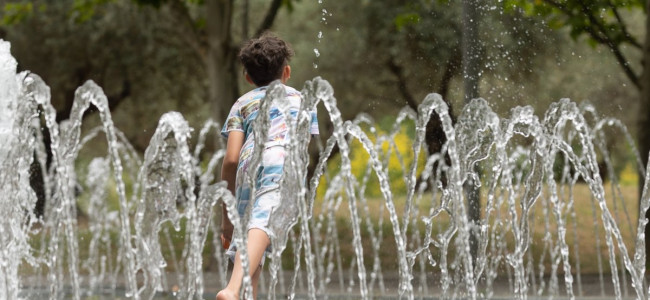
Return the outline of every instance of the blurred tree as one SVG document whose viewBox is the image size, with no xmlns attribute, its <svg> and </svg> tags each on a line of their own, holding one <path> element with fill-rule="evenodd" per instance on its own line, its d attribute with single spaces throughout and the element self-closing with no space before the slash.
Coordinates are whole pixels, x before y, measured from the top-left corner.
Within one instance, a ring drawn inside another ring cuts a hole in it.
<svg viewBox="0 0 650 300">
<path fill-rule="evenodd" d="M 183 40 L 199 59 L 207 77 L 207 100 L 211 107 L 212 115 L 218 120 L 223 120 L 227 114 L 229 106 L 238 98 L 239 90 L 237 82 L 238 74 L 236 66 L 236 59 L 238 48 L 233 42 L 232 25 L 233 13 L 235 9 L 234 0 L 207 0 L 203 1 L 181 0 L 132 0 L 141 5 L 148 5 L 168 11 L 172 19 L 170 23 L 157 24 L 177 38 Z M 271 28 L 279 9 L 284 4 L 289 6 L 291 1 L 273 0 L 269 6 L 266 15 L 257 28 L 256 35 Z M 246 34 L 248 30 L 248 15 L 244 14 L 244 24 Z"/>
<path fill-rule="evenodd" d="M 435 91 L 441 94 L 451 110 L 453 102 L 462 105 L 463 99 L 453 100 L 459 93 L 451 93 L 452 83 L 462 81 L 463 52 L 461 45 L 463 34 L 462 2 L 456 1 L 399 0 L 339 2 L 321 6 L 317 11 L 322 11 L 320 28 L 314 30 L 319 38 L 315 55 L 328 57 L 316 65 L 321 75 L 331 80 L 338 93 L 346 94 L 338 99 L 351 99 L 345 105 L 344 117 L 352 118 L 361 110 L 375 115 L 385 113 L 406 105 L 417 111 L 418 106 L 426 94 Z M 478 97 L 479 74 L 492 74 L 501 73 L 505 77 L 522 80 L 531 75 L 535 61 L 533 57 L 544 54 L 548 46 L 539 42 L 541 33 L 527 29 L 536 25 L 535 21 L 522 15 L 505 15 L 475 3 L 475 38 L 466 44 L 472 53 L 475 78 L 469 98 Z M 429 154 L 439 153 L 446 142 L 446 137 L 439 117 L 434 113 L 428 124 L 425 137 Z M 470 213 L 475 221 L 480 218 L 480 205 L 471 205 Z M 500 45 L 483 45 L 478 40 L 498 41 Z M 339 42 L 323 44 L 320 39 L 328 40 L 331 36 Z M 501 30 L 483 30 L 496 26 L 508 27 Z M 361 12 L 352 19 L 346 12 Z M 335 26 L 335 30 L 323 33 L 329 26 Z M 503 56 L 503 49 L 507 49 L 511 55 Z M 330 51 L 326 48 L 331 44 L 337 49 Z M 366 98 L 370 101 L 358 101 Z M 331 72 L 331 79 L 326 75 Z"/>
<path fill-rule="evenodd" d="M 622 70 L 630 81 L 639 91 L 639 101 L 637 139 L 641 156 L 643 167 L 647 166 L 650 149 L 650 138 L 645 129 L 650 128 L 650 71 L 648 67 L 650 60 L 650 18 L 648 14 L 650 10 L 650 0 L 594 0 L 590 1 L 580 0 L 509 0 L 504 3 L 508 9 L 522 10 L 531 15 L 547 18 L 552 27 L 569 27 L 571 36 L 575 39 L 581 36 L 587 36 L 589 44 L 596 45 L 602 45 L 608 48 L 619 64 Z M 645 42 L 641 43 L 630 31 L 622 12 L 635 9 L 642 10 L 645 14 Z M 641 195 L 644 183 L 644 174 L 639 174 L 639 202 L 641 199 Z M 645 239 L 650 241 L 650 222 L 645 229 Z M 641 57 L 639 63 L 632 63 L 631 57 L 636 56 Z M 650 252 L 650 243 L 646 243 L 646 253 Z M 625 52 L 629 48 L 641 53 L 635 53 Z M 646 218 L 650 218 L 650 210 L 645 212 Z"/>
<path fill-rule="evenodd" d="M 73 1 L 36 1 L 20 3 L 2 3 L 6 13 L 2 16 L 4 37 L 12 43 L 12 52 L 19 62 L 19 70 L 30 70 L 39 75 L 51 86 L 52 102 L 57 111 L 57 121 L 68 120 L 74 97 L 75 90 L 87 80 L 92 79 L 104 88 L 115 120 L 121 124 L 120 128 L 134 128 L 125 133 L 138 150 L 144 151 L 150 135 L 155 128 L 156 118 L 166 111 L 176 108 L 176 99 L 182 99 L 191 108 L 197 97 L 187 91 L 192 89 L 194 80 L 186 80 L 193 76 L 193 63 L 187 61 L 188 55 L 180 48 L 176 49 L 156 43 L 157 33 L 146 24 L 151 21 L 151 9 L 137 10 L 130 2 L 122 2 L 107 6 L 100 6 L 92 17 L 75 13 Z M 38 195 L 42 195 L 42 179 L 35 175 L 30 181 Z M 44 201 L 39 201 L 36 208 L 37 212 L 42 212 Z M 49 148 L 49 133 L 45 130 L 45 145 Z M 173 84 L 176 80 L 189 82 L 183 85 Z M 83 117 L 92 116 L 93 107 Z M 138 113 L 149 117 L 145 118 L 137 117 Z M 96 120 L 91 119 L 90 124 L 96 124 Z M 106 153 L 105 146 L 101 152 Z"/>
<path fill-rule="evenodd" d="M 463 0 L 463 35 L 462 42 L 463 68 L 464 92 L 464 103 L 468 104 L 474 99 L 479 97 L 480 68 L 480 50 L 482 42 L 479 37 L 479 23 L 482 16 L 479 12 L 481 6 L 481 2 L 476 0 Z M 481 221 L 481 214 L 480 191 L 479 184 L 472 177 L 464 184 L 463 188 L 467 201 L 467 212 L 469 220 L 473 223 L 474 228 L 478 228 Z M 472 261 L 476 262 L 479 246 L 478 237 L 479 231 L 474 232 L 469 232 L 469 244 Z M 480 170 L 477 163 L 470 172 L 474 172 L 480 176 Z"/>
<path fill-rule="evenodd" d="M 318 41 L 319 53 L 327 58 L 318 64 L 318 73 L 329 78 L 340 93 L 344 93 L 343 99 L 369 99 L 369 101 L 351 101 L 349 110 L 344 111 L 350 119 L 360 111 L 365 111 L 375 115 L 407 105 L 415 109 L 426 94 L 436 90 L 451 106 L 462 105 L 463 100 L 458 83 L 462 81 L 461 75 L 463 58 L 461 49 L 462 31 L 462 7 L 460 2 L 439 0 L 435 1 L 421 0 L 388 0 L 384 1 L 340 2 L 327 5 L 327 20 L 322 28 L 336 24 L 336 29 L 325 33 L 324 41 L 330 38 L 341 42 L 323 44 Z M 535 75 L 536 57 L 543 56 L 551 46 L 543 41 L 549 35 L 529 28 L 539 27 L 539 22 L 522 14 L 505 14 L 482 7 L 478 10 L 480 17 L 478 34 L 480 39 L 486 42 L 474 47 L 479 57 L 477 64 L 482 77 L 501 76 L 519 82 L 526 80 Z M 436 142 L 442 133 L 437 117 L 433 117 L 428 129 L 427 143 L 430 147 L 430 153 L 438 152 L 442 143 Z M 348 11 L 362 12 L 359 18 L 349 18 Z M 498 28 L 492 31 L 483 28 Z"/>
<path fill-rule="evenodd" d="M 186 43 L 202 63 L 207 78 L 208 102 L 211 106 L 213 116 L 218 120 L 223 120 L 226 116 L 230 106 L 239 95 L 238 82 L 238 74 L 236 66 L 236 56 L 239 49 L 233 42 L 233 36 L 232 21 L 235 8 L 233 0 L 132 0 L 142 5 L 149 5 L 159 8 L 168 10 L 173 19 L 166 28 Z M 256 29 L 255 35 L 259 35 L 264 31 L 270 29 L 282 5 L 291 6 L 291 0 L 272 0 L 266 14 Z M 248 35 L 248 0 L 245 0 L 243 18 L 244 36 Z"/>
<path fill-rule="evenodd" d="M 457 21 L 460 14 L 459 7 L 443 2 L 412 0 L 405 1 L 390 0 L 386 1 L 371 1 L 365 8 L 364 28 L 366 28 L 364 49 L 371 67 L 366 68 L 368 78 L 372 78 L 374 87 L 368 89 L 380 93 L 377 97 L 395 106 L 407 105 L 417 111 L 419 99 L 423 99 L 425 94 L 433 90 L 438 91 L 448 103 L 451 111 L 452 106 L 449 101 L 449 90 L 452 79 L 460 74 L 462 58 L 460 48 L 461 24 Z M 426 141 L 429 153 L 439 153 L 446 140 L 439 117 L 434 113 L 427 126 Z M 386 89 L 396 90 L 396 93 L 383 91 L 377 88 L 377 83 L 385 83 Z M 400 95 L 395 99 L 391 99 L 395 94 Z"/>
<path fill-rule="evenodd" d="M 362 68 L 367 70 L 365 76 L 372 79 L 364 89 L 377 91 L 375 97 L 383 99 L 385 103 L 400 106 L 405 104 L 416 110 L 423 96 L 432 91 L 437 91 L 450 106 L 461 104 L 464 99 L 453 99 L 455 95 L 450 93 L 453 80 L 462 81 L 463 52 L 461 48 L 463 34 L 462 13 L 462 3 L 451 1 L 401 0 L 389 0 L 385 1 L 372 1 L 364 5 L 365 19 L 363 24 L 365 40 L 363 47 L 365 58 L 353 63 L 366 65 Z M 468 96 L 473 99 L 478 96 L 478 77 L 500 73 L 520 81 L 528 78 L 533 72 L 535 61 L 533 57 L 543 55 L 548 46 L 541 42 L 540 33 L 532 31 L 523 33 L 525 29 L 536 25 L 532 20 L 521 15 L 504 15 L 476 4 L 474 9 L 477 29 L 476 36 L 473 42 L 467 42 L 467 48 L 472 50 L 471 57 L 477 58 L 472 63 L 476 77 L 470 84 L 472 88 Z M 427 128 L 427 142 L 430 154 L 439 152 L 445 139 L 438 116 L 433 116 Z M 500 30 L 481 30 L 481 28 L 494 28 L 498 26 L 507 27 Z M 498 45 L 485 42 L 480 43 L 476 40 L 489 41 L 498 41 Z M 508 49 L 509 53 L 508 57 L 503 57 L 503 49 Z M 389 98 L 397 94 L 401 102 Z M 397 92 L 383 91 L 389 89 Z"/>
<path fill-rule="evenodd" d="M 150 19 L 151 24 L 143 25 L 156 32 L 154 36 L 139 42 L 135 37 L 132 41 L 139 45 L 159 43 L 167 48 L 193 55 L 192 61 L 199 62 L 199 76 L 205 76 L 207 80 L 200 80 L 206 83 L 207 102 L 211 107 L 212 117 L 221 121 L 228 112 L 228 109 L 238 96 L 238 75 L 236 64 L 237 45 L 232 38 L 232 20 L 235 9 L 233 0 L 207 0 L 203 1 L 185 0 L 131 0 L 141 6 L 148 6 L 157 9 L 160 15 L 152 15 L 150 10 L 143 10 L 150 14 L 142 17 Z M 34 22 L 34 16 L 42 17 L 46 15 L 51 19 L 57 18 L 57 24 L 68 25 L 68 30 L 73 31 L 80 28 L 96 26 L 96 20 L 101 19 L 116 6 L 129 7 L 129 1 L 111 0 L 83 0 L 56 2 L 34 0 L 36 1 L 2 1 L 3 7 L 2 23 L 6 26 Z M 256 28 L 255 36 L 271 28 L 281 6 L 292 7 L 292 0 L 273 0 L 268 6 L 268 10 Z M 67 80 L 72 92 L 67 95 L 73 95 L 75 87 L 88 78 L 90 72 L 97 72 L 99 66 L 88 64 L 73 69 L 77 80 Z M 129 94 L 130 86 L 129 81 L 124 81 L 122 92 L 117 92 L 110 104 L 118 105 Z M 127 33 L 133 37 L 140 35 L 137 28 L 118 22 L 107 28 L 121 32 L 127 27 L 131 30 Z M 243 14 L 242 22 L 247 28 L 249 20 L 248 14 Z M 101 30 L 105 28 L 93 28 L 99 32 L 110 34 L 111 30 Z M 63 109 L 58 120 L 66 119 L 67 115 Z M 70 100 L 63 106 L 71 108 L 71 97 L 65 97 Z M 113 47 L 103 45 L 105 51 L 112 51 Z M 133 53 L 125 51 L 127 56 L 134 57 Z M 116 69 L 126 70 L 111 63 Z M 37 35 L 40 30 L 31 27 Z M 79 59 L 79 61 L 89 63 L 89 60 Z M 129 11 L 133 12 L 134 8 L 130 6 Z M 242 38 L 248 34 L 246 29 Z M 105 85 L 99 80 L 101 87 Z"/>
<path fill-rule="evenodd" d="M 116 118 L 126 120 L 126 128 L 137 128 L 141 130 L 130 130 L 125 133 L 136 147 L 143 151 L 153 130 L 157 119 L 165 111 L 178 109 L 180 103 L 186 104 L 190 109 L 198 104 L 196 100 L 202 96 L 196 82 L 202 83 L 194 67 L 198 62 L 194 61 L 187 48 L 179 47 L 167 41 L 162 42 L 164 37 L 154 26 L 159 20 L 155 18 L 154 9 L 140 8 L 126 1 L 96 6 L 91 16 L 77 12 L 76 2 L 70 1 L 37 1 L 25 2 L 33 8 L 27 17 L 17 22 L 5 22 L 2 27 L 6 32 L 6 37 L 12 44 L 12 51 L 19 62 L 20 70 L 30 70 L 41 76 L 51 86 L 53 106 L 57 108 L 57 121 L 67 120 L 74 97 L 74 92 L 84 81 L 91 79 L 98 83 L 108 95 L 109 105 Z M 136 118 L 136 114 L 142 115 L 145 110 L 147 118 Z M 126 105 L 130 111 L 118 109 Z M 11 7 L 8 3 L 4 8 Z"/>
</svg>

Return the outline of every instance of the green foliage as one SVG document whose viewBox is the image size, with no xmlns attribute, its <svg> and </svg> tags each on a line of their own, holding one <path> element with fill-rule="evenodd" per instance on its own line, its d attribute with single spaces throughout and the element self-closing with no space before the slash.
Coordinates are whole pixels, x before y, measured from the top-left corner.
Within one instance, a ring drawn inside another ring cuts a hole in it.
<svg viewBox="0 0 650 300">
<path fill-rule="evenodd" d="M 419 23 L 420 21 L 420 15 L 416 13 L 403 13 L 405 14 L 400 14 L 395 17 L 394 23 L 398 30 L 402 30 L 404 27 L 409 26 L 413 26 Z"/>
<path fill-rule="evenodd" d="M 294 6 L 294 2 L 300 2 L 300 0 L 283 0 L 282 2 L 282 6 L 286 7 L 289 12 L 293 12 L 295 8 Z"/>
<path fill-rule="evenodd" d="M 205 28 L 207 20 L 205 19 L 207 18 L 200 17 L 199 19 L 198 17 L 194 23 L 195 27 L 201 29 Z"/>
<path fill-rule="evenodd" d="M 38 4 L 39 1 L 23 1 L 19 2 L 6 3 L 2 9 L 3 15 L 0 25 L 16 25 L 28 19 L 33 16 L 35 12 L 45 13 L 48 8 L 48 4 L 42 3 Z M 107 4 L 114 3 L 118 0 L 73 0 L 68 13 L 70 19 L 78 23 L 87 22 L 96 15 L 98 9 Z M 142 5 L 149 5 L 158 8 L 168 0 L 133 0 L 133 2 Z M 201 0 L 187 0 L 188 3 L 201 5 L 205 1 Z M 62 2 L 60 3 L 66 3 L 71 1 Z"/>
<path fill-rule="evenodd" d="M 362 28 L 367 27 L 364 49 L 367 53 L 359 59 L 371 61 L 373 65 L 363 68 L 370 71 L 365 77 L 374 79 L 371 90 L 377 90 L 376 80 L 390 83 L 384 89 L 396 89 L 401 81 L 406 83 L 411 94 L 416 98 L 421 98 L 428 92 L 439 90 L 446 65 L 451 61 L 458 61 L 456 58 L 460 44 L 459 7 L 452 3 L 445 3 L 437 1 L 414 0 L 400 1 L 370 1 L 368 5 L 364 7 L 362 17 L 355 26 Z M 400 107 L 404 105 L 404 97 L 400 97 L 402 101 L 398 102 L 393 99 L 386 99 L 386 103 L 393 103 Z M 390 68 L 391 64 L 398 68 Z"/>
<path fill-rule="evenodd" d="M 71 17 L 74 21 L 82 23 L 82 22 L 86 22 L 92 18 L 95 15 L 97 7 L 114 1 L 116 0 L 74 0 L 71 12 Z"/>
<path fill-rule="evenodd" d="M 140 5 L 147 6 L 151 6 L 157 8 L 158 8 L 162 5 L 168 2 L 168 0 L 131 0 L 134 2 Z M 203 0 L 185 0 L 181 2 L 185 2 L 189 4 L 198 5 L 203 5 L 205 1 Z"/>
<path fill-rule="evenodd" d="M 32 2 L 25 3 L 6 3 L 3 9 L 3 13 L 2 24 L 5 25 L 14 25 L 19 23 L 32 16 L 33 14 L 33 6 L 34 6 Z"/>
<path fill-rule="evenodd" d="M 645 1 L 639 0 L 594 0 L 590 1 L 572 0 L 506 0 L 503 5 L 507 11 L 520 10 L 529 15 L 546 18 L 552 28 L 569 27 L 570 35 L 574 40 L 586 34 L 589 38 L 591 45 L 604 44 L 619 45 L 625 43 L 634 44 L 638 43 L 628 33 L 620 13 L 621 10 L 638 9 L 643 9 Z"/>
<path fill-rule="evenodd" d="M 28 1 L 24 2 L 8 3 L 4 5 L 3 12 L 2 25 L 16 25 L 26 20 L 34 15 L 34 7 L 37 6 L 40 13 L 45 13 L 49 7 L 44 3 L 37 3 L 40 1 Z M 76 22 L 81 23 L 86 22 L 92 18 L 96 13 L 98 7 L 115 1 L 117 0 L 74 0 L 71 5 L 69 12 L 69 17 Z"/>
</svg>

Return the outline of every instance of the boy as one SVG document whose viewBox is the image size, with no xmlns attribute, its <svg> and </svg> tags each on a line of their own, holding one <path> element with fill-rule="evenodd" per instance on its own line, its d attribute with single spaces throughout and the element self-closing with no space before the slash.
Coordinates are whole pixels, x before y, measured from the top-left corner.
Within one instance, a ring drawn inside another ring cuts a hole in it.
<svg viewBox="0 0 650 300">
<path fill-rule="evenodd" d="M 244 215 L 247 205 L 252 201 L 251 217 L 247 225 L 247 248 L 254 299 L 257 295 L 257 287 L 265 252 L 270 248 L 270 237 L 272 233 L 268 226 L 270 212 L 281 202 L 278 182 L 282 175 L 285 151 L 283 145 L 286 141 L 287 126 L 285 116 L 275 107 L 271 107 L 270 116 L 271 118 L 267 141 L 257 173 L 255 195 L 251 195 L 251 188 L 245 180 L 245 174 L 249 166 L 254 147 L 253 121 L 257 116 L 261 100 L 264 98 L 268 84 L 279 79 L 284 85 L 290 77 L 291 69 L 288 63 L 293 51 L 288 44 L 274 35 L 266 33 L 260 37 L 249 41 L 240 49 L 239 58 L 244 67 L 246 80 L 258 87 L 239 98 L 232 108 L 222 130 L 222 135 L 227 138 L 227 145 L 221 173 L 222 179 L 227 181 L 228 187 L 237 199 L 237 206 L 240 217 Z M 238 299 L 244 273 L 240 257 L 235 245 L 227 246 L 232 239 L 233 227 L 229 220 L 224 205 L 223 210 L 222 227 L 223 231 L 222 242 L 228 249 L 227 254 L 235 261 L 229 284 L 216 295 L 219 300 Z M 301 101 L 300 92 L 288 86 L 284 86 L 293 111 L 298 111 Z M 318 134 L 317 120 L 312 112 L 311 135 Z"/>
</svg>

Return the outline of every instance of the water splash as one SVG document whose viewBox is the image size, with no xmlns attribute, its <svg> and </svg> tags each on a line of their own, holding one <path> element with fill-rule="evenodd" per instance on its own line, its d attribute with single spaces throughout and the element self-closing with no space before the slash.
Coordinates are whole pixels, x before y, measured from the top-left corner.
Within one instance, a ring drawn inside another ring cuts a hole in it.
<svg viewBox="0 0 650 300">
<path fill-rule="evenodd" d="M 273 251 L 268 281 L 262 283 L 270 300 L 280 295 L 313 299 L 339 294 L 364 299 L 390 294 L 403 298 L 437 295 L 443 298 L 490 298 L 507 297 L 581 297 L 595 292 L 621 299 L 633 291 L 636 298 L 647 299 L 649 291 L 645 282 L 645 210 L 650 207 L 649 176 L 624 125 L 618 120 L 599 118 L 592 105 L 580 107 L 566 98 L 550 106 L 541 120 L 530 107 L 513 108 L 508 118 L 499 118 L 484 99 L 467 104 L 453 125 L 445 102 L 436 94 L 428 95 L 417 110 L 401 109 L 390 129 L 383 129 L 365 113 L 350 121 L 343 120 L 330 83 L 316 77 L 302 88 L 303 102 L 296 114 L 290 112 L 282 85 L 270 85 L 255 125 L 256 148 L 253 156 L 258 164 L 267 139 L 269 123 L 267 113 L 273 106 L 288 116 L 288 140 L 281 196 L 286 200 L 271 219 Z M 199 132 L 195 149 L 190 148 L 193 131 L 179 113 L 165 113 L 142 159 L 112 122 L 103 90 L 90 81 L 77 90 L 70 120 L 57 125 L 47 86 L 35 73 L 17 73 L 6 43 L 0 43 L 1 114 L 0 131 L 4 142 L 0 149 L 2 202 L 0 240 L 7 247 L 0 251 L 0 298 L 36 298 L 38 286 L 47 286 L 46 295 L 53 299 L 82 297 L 108 286 L 128 297 L 152 299 L 166 291 L 183 298 L 200 297 L 217 282 L 225 283 L 225 261 L 219 241 L 214 206 L 222 200 L 234 225 L 236 243 L 245 244 L 246 215 L 240 220 L 233 195 L 212 175 L 225 153 L 221 139 L 212 153 L 204 147 L 209 132 L 221 126 L 209 120 Z M 637 217 L 618 185 L 603 182 L 598 161 L 602 156 L 611 182 L 616 183 L 615 162 L 609 158 L 605 128 L 617 130 L 625 139 L 646 181 Z M 582 252 L 576 238 L 580 226 L 594 226 L 595 246 L 608 254 L 598 255 L 599 289 L 589 290 L 581 274 Z M 312 111 L 322 104 L 333 127 L 332 135 L 322 144 L 315 140 L 320 152 L 311 177 L 307 178 L 309 159 L 309 123 Z M 422 151 L 426 126 L 435 110 L 448 140 L 439 154 Z M 470 180 L 483 188 L 484 205 L 479 223 L 469 222 L 463 186 Z M 36 198 L 28 179 L 32 172 L 42 173 L 47 205 L 42 220 L 32 213 Z M 107 153 L 80 167 L 79 152 L 102 134 L 107 142 Z M 103 124 L 82 134 L 82 116 L 91 104 L 97 107 Z M 78 186 L 85 188 L 88 241 L 82 243 L 84 225 L 77 222 Z M 205 278 L 205 247 L 213 248 L 220 278 Z M 49 155 L 42 142 L 40 117 L 52 139 Z M 578 222 L 579 210 L 591 209 L 592 224 Z M 410 150 L 404 151 L 396 137 L 410 134 Z M 591 199 L 577 196 L 575 191 L 585 186 Z M 252 287 L 248 275 L 243 288 L 250 297 Z M 33 161 L 39 162 L 42 169 L 29 171 Z M 244 266 L 248 263 L 244 246 L 241 253 Z M 477 250 L 473 253 L 471 239 L 477 239 Z M 256 174 L 250 173 L 247 180 L 253 182 Z M 179 242 L 172 237 L 184 232 Z M 291 269 L 284 262 L 293 259 Z"/>
<path fill-rule="evenodd" d="M 0 40 L 0 79 L 4 86 L 0 92 L 0 137 L 3 141 L 0 151 L 0 163 L 8 168 L 0 174 L 0 191 L 2 195 L 0 204 L 3 208 L 0 212 L 0 242 L 4 245 L 0 255 L 0 298 L 18 298 L 18 293 L 20 289 L 20 281 L 16 280 L 19 276 L 19 268 L 23 259 L 31 265 L 37 264 L 38 260 L 32 255 L 29 242 L 31 234 L 35 233 L 32 227 L 37 220 L 31 209 L 36 204 L 36 196 L 29 186 L 29 167 L 34 156 L 27 151 L 20 151 L 24 149 L 33 149 L 35 145 L 35 139 L 32 133 L 35 129 L 31 117 L 36 105 L 33 99 L 41 96 L 40 92 L 48 95 L 49 89 L 36 90 L 31 94 L 25 96 L 22 90 L 26 73 L 16 74 L 17 63 L 9 53 L 10 44 Z M 12 114 L 16 111 L 27 112 L 23 114 Z"/>
</svg>

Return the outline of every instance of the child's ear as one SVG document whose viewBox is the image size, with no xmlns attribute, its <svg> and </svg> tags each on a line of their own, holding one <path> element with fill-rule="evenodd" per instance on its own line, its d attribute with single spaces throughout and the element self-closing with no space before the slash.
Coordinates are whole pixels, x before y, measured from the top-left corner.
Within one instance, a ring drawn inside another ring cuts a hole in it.
<svg viewBox="0 0 650 300">
<path fill-rule="evenodd" d="M 247 82 L 253 85 L 255 85 L 251 78 L 250 77 L 248 73 L 245 73 L 245 78 Z"/>
<path fill-rule="evenodd" d="M 288 65 L 286 65 L 283 70 L 282 78 L 281 79 L 282 83 L 286 83 L 289 79 L 291 75 L 291 67 Z"/>
</svg>

